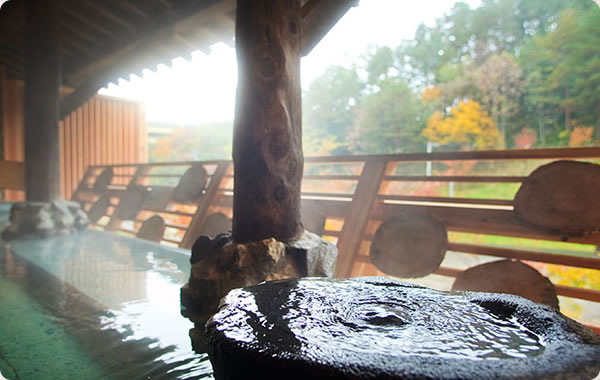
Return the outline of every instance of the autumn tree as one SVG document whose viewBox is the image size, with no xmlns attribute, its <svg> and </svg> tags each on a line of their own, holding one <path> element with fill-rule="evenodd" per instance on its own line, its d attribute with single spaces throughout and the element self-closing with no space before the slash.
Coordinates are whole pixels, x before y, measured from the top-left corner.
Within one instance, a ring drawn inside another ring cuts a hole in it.
<svg viewBox="0 0 600 380">
<path fill-rule="evenodd" d="M 492 119 L 489 115 L 478 102 L 471 100 L 465 102 L 461 102 L 450 110 L 450 114 L 446 116 L 440 111 L 435 111 L 432 116 L 428 119 L 426 128 L 421 133 L 430 141 L 435 142 L 441 145 L 456 144 L 460 145 L 464 149 L 475 149 L 480 150 L 501 148 L 503 145 L 501 136 Z"/>
<path fill-rule="evenodd" d="M 489 112 L 495 123 L 499 128 L 505 141 L 507 136 L 506 131 L 507 120 L 514 116 L 519 112 L 520 104 L 520 99 L 523 87 L 522 72 L 520 65 L 512 55 L 505 51 L 498 55 L 495 54 L 489 57 L 477 71 L 475 75 L 475 82 L 479 91 L 479 98 L 481 102 Z"/>
</svg>

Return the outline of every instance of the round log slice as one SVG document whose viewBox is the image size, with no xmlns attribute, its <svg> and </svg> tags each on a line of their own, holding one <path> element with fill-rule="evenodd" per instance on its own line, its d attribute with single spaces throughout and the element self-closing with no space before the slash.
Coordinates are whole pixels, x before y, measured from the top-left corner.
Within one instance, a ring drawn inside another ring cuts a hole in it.
<svg viewBox="0 0 600 380">
<path fill-rule="evenodd" d="M 148 194 L 148 189 L 144 186 L 135 186 L 128 189 L 125 194 L 121 199 L 118 206 L 116 211 L 116 215 L 119 219 L 126 220 L 131 220 L 135 219 L 142 208 L 146 197 Z"/>
<path fill-rule="evenodd" d="M 536 270 L 530 266 L 518 261 L 505 260 L 482 264 L 468 269 L 462 272 L 457 276 L 453 285 L 452 290 L 472 291 L 483 292 L 502 293 L 518 295 L 535 302 L 545 304 L 559 310 L 559 305 L 558 300 L 554 286 L 550 281 Z"/>
<path fill-rule="evenodd" d="M 447 244 L 447 232 L 445 226 L 437 219 L 429 215 L 411 211 L 404 211 L 399 215 L 386 221 L 379 226 L 371 243 L 370 252 L 370 261 L 381 271 L 392 276 L 406 278 L 423 277 L 435 271 L 440 265 L 445 255 Z"/>
<path fill-rule="evenodd" d="M 225 214 L 218 212 L 220 213 L 214 213 L 208 216 L 203 223 L 200 229 L 200 235 L 204 236 L 208 236 L 212 238 L 222 233 L 231 231 L 232 227 L 232 221 Z"/>
<path fill-rule="evenodd" d="M 182 203 L 192 203 L 199 199 L 202 195 L 207 182 L 207 173 L 202 165 L 194 165 L 188 169 L 180 179 L 178 184 L 173 191 L 172 198 L 175 202 Z"/>
<path fill-rule="evenodd" d="M 552 233 L 569 236 L 580 236 L 588 233 L 600 231 L 600 165 L 571 161 L 558 161 L 540 167 L 531 173 L 524 181 L 514 199 L 514 205 L 516 216 L 525 224 Z"/>
<path fill-rule="evenodd" d="M 162 217 L 158 215 L 154 215 L 146 220 L 144 222 L 138 231 L 136 235 L 139 238 L 151 241 L 157 242 L 161 242 L 165 229 L 165 221 Z"/>
<path fill-rule="evenodd" d="M 476 293 L 447 293 L 383 278 L 368 277 L 338 280 L 311 278 L 270 282 L 230 291 L 222 301 L 220 309 L 206 324 L 208 351 L 216 379 L 431 379 L 592 379 L 600 369 L 600 337 L 583 326 L 552 309 L 512 295 Z"/>
<path fill-rule="evenodd" d="M 87 213 L 88 218 L 91 222 L 95 223 L 106 214 L 107 210 L 110 205 L 110 198 L 107 194 L 103 194 L 98 198 Z"/>
<path fill-rule="evenodd" d="M 98 192 L 98 191 L 102 191 L 106 190 L 108 186 L 111 182 L 113 177 L 113 171 L 112 167 L 105 167 L 99 176 L 97 176 L 93 185 L 93 189 Z"/>
</svg>

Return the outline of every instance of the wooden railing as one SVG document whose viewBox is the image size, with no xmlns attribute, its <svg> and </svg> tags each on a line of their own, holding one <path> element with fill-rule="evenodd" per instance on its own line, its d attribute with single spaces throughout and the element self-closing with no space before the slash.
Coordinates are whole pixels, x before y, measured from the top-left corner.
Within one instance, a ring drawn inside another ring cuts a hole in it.
<svg viewBox="0 0 600 380">
<path fill-rule="evenodd" d="M 379 224 L 404 210 L 417 210 L 434 216 L 445 225 L 450 234 L 447 256 L 435 275 L 426 277 L 436 281 L 441 288 L 449 288 L 455 276 L 468 267 L 490 258 L 506 258 L 522 260 L 542 269 L 555 265 L 582 269 L 582 276 L 600 277 L 600 260 L 595 247 L 600 245 L 600 234 L 581 238 L 567 238 L 533 229 L 522 224 L 513 211 L 512 200 L 520 184 L 528 174 L 540 165 L 560 159 L 600 162 L 600 148 L 553 149 L 438 153 L 359 156 L 311 157 L 305 159 L 305 173 L 302 189 L 303 214 L 323 213 L 327 220 L 321 236 L 337 244 L 339 251 L 337 275 L 341 277 L 367 275 L 384 275 L 370 263 L 368 255 L 371 240 Z M 112 166 L 115 175 L 107 191 L 111 206 L 94 227 L 135 235 L 142 222 L 154 214 L 161 215 L 168 223 L 161 243 L 189 248 L 206 227 L 204 223 L 209 215 L 220 212 L 232 218 L 233 168 L 230 161 L 211 161 L 117 165 Z M 193 165 L 202 165 L 208 173 L 208 182 L 203 196 L 195 204 L 178 204 L 170 200 L 170 193 L 185 170 Z M 136 185 L 147 186 L 148 192 L 136 219 L 124 221 L 115 217 L 122 199 Z M 600 290 L 593 287 L 555 284 L 559 296 L 595 302 L 594 324 L 600 325 Z M 73 196 L 88 210 L 101 194 L 91 186 L 105 166 L 91 166 Z"/>
</svg>

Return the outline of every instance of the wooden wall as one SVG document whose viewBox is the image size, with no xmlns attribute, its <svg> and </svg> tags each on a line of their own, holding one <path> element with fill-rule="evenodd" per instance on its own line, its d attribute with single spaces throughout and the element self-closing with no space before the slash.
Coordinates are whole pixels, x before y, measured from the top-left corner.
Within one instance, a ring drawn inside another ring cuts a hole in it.
<svg viewBox="0 0 600 380">
<path fill-rule="evenodd" d="M 105 165 L 127 163 L 143 163 L 147 161 L 147 139 L 145 115 L 143 105 L 137 102 L 121 99 L 102 96 L 95 96 L 59 123 L 61 151 L 61 198 L 70 199 L 73 192 L 89 165 Z M 23 131 L 24 125 L 24 84 L 20 81 L 6 79 L 0 89 L 4 88 L 4 102 L 2 122 L 3 136 L 3 160 L 24 161 Z M 4 195 L 7 200 L 24 200 L 24 192 L 6 190 Z"/>
</svg>

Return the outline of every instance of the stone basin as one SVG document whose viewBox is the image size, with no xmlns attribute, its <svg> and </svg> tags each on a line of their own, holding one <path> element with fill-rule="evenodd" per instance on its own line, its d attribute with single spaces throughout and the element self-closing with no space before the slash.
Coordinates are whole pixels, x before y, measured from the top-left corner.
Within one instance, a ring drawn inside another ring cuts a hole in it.
<svg viewBox="0 0 600 380">
<path fill-rule="evenodd" d="M 443 292 L 383 278 L 368 277 L 339 280 L 315 278 L 270 282 L 231 291 L 223 300 L 219 311 L 206 324 L 208 349 L 216 379 L 269 378 L 280 376 L 286 379 L 334 378 L 359 379 L 541 379 L 593 379 L 600 370 L 600 338 L 593 332 L 549 307 L 537 304 L 517 296 L 500 294 Z"/>
</svg>

